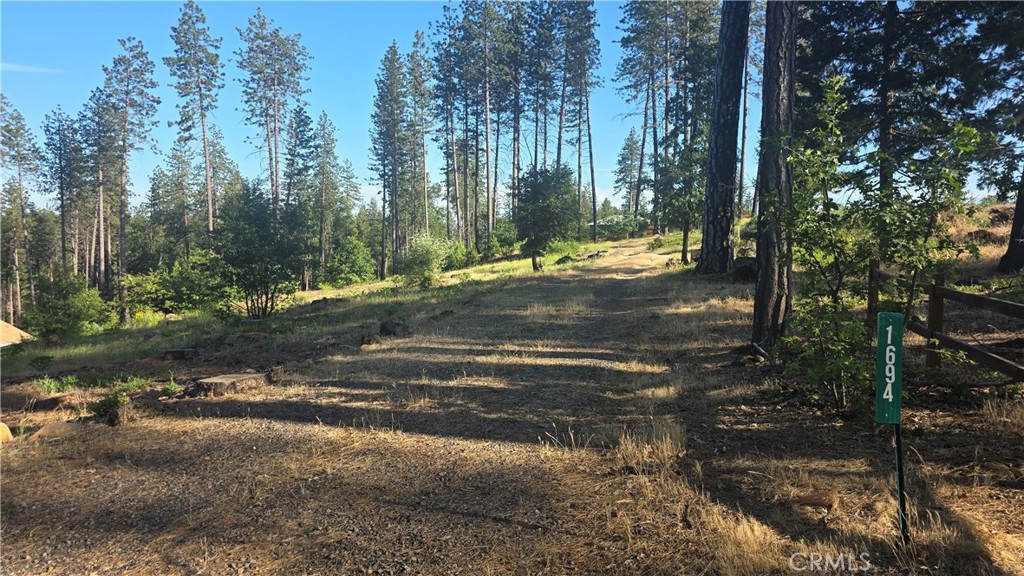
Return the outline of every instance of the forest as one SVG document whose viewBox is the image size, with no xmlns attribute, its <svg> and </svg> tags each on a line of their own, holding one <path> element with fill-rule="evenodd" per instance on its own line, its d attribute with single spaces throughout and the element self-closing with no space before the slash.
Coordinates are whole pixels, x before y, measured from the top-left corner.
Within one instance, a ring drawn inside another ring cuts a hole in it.
<svg viewBox="0 0 1024 576">
<path fill-rule="evenodd" d="M 435 4 L 437 17 L 374 56 L 375 77 L 354 77 L 355 58 L 314 51 L 315 40 L 278 22 L 299 4 L 270 3 L 225 30 L 207 24 L 219 4 L 185 1 L 165 30 L 173 48 L 152 54 L 137 37 L 123 37 L 86 102 L 65 102 L 31 126 L 10 94 L 0 95 L 2 198 L 0 229 L 0 318 L 36 338 L 3 347 L 1 559 L 4 573 L 217 574 L 789 574 L 808 571 L 960 576 L 1023 574 L 1024 526 L 1024 3 L 908 1 L 542 1 L 476 0 Z M 311 77 L 322 70 L 372 92 L 365 157 L 340 154 L 348 127 L 314 103 Z M 603 162 L 602 90 L 610 85 L 627 134 Z M 160 111 L 174 109 L 173 139 L 158 142 Z M 144 183 L 132 171 L 148 151 L 159 159 Z M 245 114 L 237 126 L 217 114 L 229 106 Z M 616 29 L 598 24 L 611 8 Z"/>
<path fill-rule="evenodd" d="M 15 104 L 3 98 L 3 319 L 38 333 L 96 331 L 127 325 L 134 313 L 226 309 L 241 301 L 250 317 L 264 317 L 290 292 L 404 274 L 426 274 L 516 252 L 539 254 L 554 240 L 591 238 L 628 235 L 653 226 L 656 231 L 683 230 L 682 262 L 690 262 L 690 231 L 703 232 L 699 273 L 731 270 L 740 216 L 758 212 L 758 243 L 782 223 L 763 208 L 780 199 L 792 226 L 758 249 L 836 252 L 835 267 L 855 266 L 868 255 L 917 273 L 960 248 L 944 241 L 942 213 L 968 210 L 967 179 L 1001 201 L 1012 201 L 1024 185 L 1019 113 L 1021 101 L 1020 9 L 1006 4 L 799 5 L 786 27 L 766 26 L 764 4 L 734 15 L 715 3 L 625 3 L 619 29 L 623 55 L 614 78 L 598 78 L 593 72 L 600 54 L 592 2 L 469 2 L 447 7 L 404 55 L 394 43 L 382 57 L 376 79 L 369 158 L 380 198 L 363 199 L 351 163 L 336 156 L 336 128 L 326 114 L 308 110 L 304 98 L 311 58 L 298 31 L 284 31 L 258 9 L 238 32 L 245 48 L 225 55 L 198 4 L 187 2 L 170 28 L 175 53 L 155 57 L 175 78 L 176 102 L 160 102 L 153 94 L 154 61 L 137 38 L 119 39 L 123 52 L 102 68 L 105 79 L 77 113 L 57 107 L 40 127 L 27 127 Z M 616 199 L 597 202 L 589 97 L 598 82 L 613 82 L 637 122 L 614 166 Z M 240 83 L 254 152 L 265 156 L 264 173 L 242 174 L 225 146 L 219 129 L 207 121 L 225 81 Z M 129 197 L 129 165 L 135 149 L 163 145 L 165 162 L 151 173 L 145 199 L 133 204 Z M 148 141 L 156 106 L 176 106 L 178 138 L 171 144 Z M 999 269 L 1016 272 L 1023 264 L 1018 218 Z M 746 142 L 750 98 L 764 99 L 760 143 Z M 818 228 L 857 226 L 876 238 L 817 237 Z M 442 181 L 431 182 L 427 167 L 428 149 L 443 158 Z M 745 167 L 747 146 L 758 146 L 763 166 Z M 757 171 L 752 198 L 745 198 L 744 172 Z M 44 206 L 30 203 L 29 190 L 47 200 Z M 781 43 L 767 53 L 766 33 Z M 531 205 L 550 218 L 531 218 Z"/>
</svg>

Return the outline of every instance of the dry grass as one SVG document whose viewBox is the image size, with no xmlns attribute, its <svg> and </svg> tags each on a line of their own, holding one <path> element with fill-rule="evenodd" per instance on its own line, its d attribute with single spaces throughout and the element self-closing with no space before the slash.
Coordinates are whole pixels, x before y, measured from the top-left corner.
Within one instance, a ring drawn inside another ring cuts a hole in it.
<svg viewBox="0 0 1024 576">
<path fill-rule="evenodd" d="M 1024 436 L 1024 405 L 1019 400 L 999 399 L 986 399 L 983 408 L 983 414 L 989 424 L 1002 433 L 1013 436 Z"/>
<path fill-rule="evenodd" d="M 1005 400 L 961 406 L 914 394 L 904 404 L 913 546 L 898 544 L 891 445 L 866 416 L 834 422 L 775 370 L 733 366 L 731 348 L 747 340 L 752 287 L 663 268 L 670 255 L 647 252 L 645 239 L 615 245 L 607 256 L 581 266 L 518 277 L 511 263 L 487 264 L 450 281 L 491 278 L 422 292 L 381 286 L 333 294 L 327 302 L 299 304 L 278 324 L 229 335 L 215 359 L 196 370 L 235 369 L 226 358 L 281 362 L 273 386 L 247 395 L 166 401 L 164 412 L 117 429 L 93 424 L 78 438 L 50 443 L 18 442 L 3 449 L 2 561 L 11 576 L 52 572 L 239 574 L 411 572 L 430 574 L 788 574 L 791 554 L 868 554 L 877 574 L 1020 574 L 1024 508 L 1019 502 L 1022 442 L 998 439 L 1022 429 L 1020 405 Z M 414 335 L 356 351 L 357 338 L 390 312 L 404 316 Z"/>
</svg>

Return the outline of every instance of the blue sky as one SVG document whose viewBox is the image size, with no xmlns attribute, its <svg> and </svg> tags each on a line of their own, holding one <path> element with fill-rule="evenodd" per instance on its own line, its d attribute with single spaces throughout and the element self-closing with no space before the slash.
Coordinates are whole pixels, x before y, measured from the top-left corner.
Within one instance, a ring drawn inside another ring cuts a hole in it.
<svg viewBox="0 0 1024 576">
<path fill-rule="evenodd" d="M 286 33 L 299 33 L 312 58 L 306 99 L 313 119 L 325 110 L 338 129 L 338 156 L 351 161 L 364 188 L 364 200 L 370 192 L 368 162 L 370 117 L 376 76 L 381 58 L 393 40 L 404 53 L 410 49 L 416 29 L 429 33 L 429 24 L 441 18 L 442 2 L 200 2 L 213 35 L 223 37 L 222 60 L 226 60 L 227 82 L 212 120 L 224 133 L 229 153 L 248 177 L 256 176 L 265 169 L 257 150 L 245 139 L 257 135 L 256 129 L 245 123 L 240 104 L 241 95 L 233 53 L 239 48 L 238 27 L 244 27 L 257 6 Z M 102 65 L 109 65 L 120 50 L 117 39 L 133 36 L 141 40 L 155 64 L 161 102 L 151 140 L 159 150 L 168 152 L 177 132 L 167 123 L 177 118 L 176 95 L 162 58 L 174 52 L 169 28 L 177 23 L 181 2 L 4 2 L 0 6 L 0 88 L 24 116 L 41 144 L 43 118 L 60 104 L 70 115 L 78 113 L 92 89 L 103 84 Z M 619 2 L 597 2 L 601 63 L 598 73 L 605 81 L 592 96 L 592 115 L 598 196 L 612 194 L 614 161 L 631 126 L 639 126 L 639 117 L 625 117 L 631 111 L 610 82 L 621 53 L 617 41 L 621 8 Z M 135 153 L 131 160 L 132 204 L 144 200 L 150 173 L 163 159 L 149 149 Z M 755 142 L 760 110 L 753 98 L 749 126 L 750 142 Z M 440 180 L 440 152 L 429 150 L 433 181 Z M 752 179 L 753 165 L 748 158 L 748 176 Z M 35 197 L 36 202 L 51 203 L 51 199 Z"/>
</svg>

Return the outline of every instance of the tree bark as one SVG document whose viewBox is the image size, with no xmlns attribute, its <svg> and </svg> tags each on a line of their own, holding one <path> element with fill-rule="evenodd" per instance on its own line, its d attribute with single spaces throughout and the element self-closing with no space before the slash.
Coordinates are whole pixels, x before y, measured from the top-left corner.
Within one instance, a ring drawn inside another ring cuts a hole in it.
<svg viewBox="0 0 1024 576">
<path fill-rule="evenodd" d="M 999 262 L 998 271 L 1006 273 L 1016 273 L 1024 269 L 1024 165 L 1022 168 L 1015 206 L 1015 211 L 1008 247 L 1006 252 Z"/>
<path fill-rule="evenodd" d="M 636 181 L 636 191 L 634 197 L 633 215 L 635 219 L 639 217 L 640 195 L 641 197 L 643 182 L 645 149 L 647 133 L 649 108 L 650 104 L 650 91 L 645 89 L 645 102 L 643 120 L 641 134 L 641 141 L 639 154 L 638 171 Z"/>
<path fill-rule="evenodd" d="M 745 159 L 747 144 L 747 125 L 749 109 L 748 106 L 748 100 L 750 75 L 749 70 L 749 44 L 744 59 L 744 79 L 742 99 L 742 115 L 740 137 L 741 141 L 739 163 L 739 170 L 737 194 L 737 215 L 738 219 L 743 217 L 744 208 L 745 178 Z"/>
<path fill-rule="evenodd" d="M 660 231 L 661 211 L 660 201 L 661 197 L 660 190 L 661 184 L 659 170 L 659 147 L 658 128 L 657 105 L 657 93 L 654 80 L 655 78 L 653 70 L 650 73 L 650 92 L 651 112 L 652 120 L 651 124 L 652 128 L 652 223 L 656 231 Z"/>
<path fill-rule="evenodd" d="M 207 233 L 212 234 L 214 230 L 214 208 L 213 191 L 210 162 L 206 113 L 204 105 L 204 97 L 201 86 L 202 86 L 197 64 L 197 78 L 199 109 L 203 146 L 205 178 L 207 201 Z"/>
<path fill-rule="evenodd" d="M 755 294 L 752 342 L 767 350 L 773 349 L 787 329 L 792 303 L 792 251 L 787 222 L 792 209 L 792 172 L 788 157 L 792 142 L 792 117 L 795 88 L 794 64 L 796 49 L 796 3 L 788 0 L 768 2 L 766 17 L 765 69 L 761 130 L 762 139 L 759 169 L 760 202 L 757 249 L 758 279 Z"/>
<path fill-rule="evenodd" d="M 709 165 L 706 189 L 701 258 L 695 271 L 703 274 L 729 272 L 732 266 L 732 235 L 737 163 L 737 142 L 740 100 L 742 89 L 743 63 L 747 43 L 750 1 L 730 1 L 724 3 L 716 62 L 716 75 L 712 103 L 712 121 L 709 142 Z"/>
<path fill-rule="evenodd" d="M 586 120 L 588 140 L 588 153 L 590 170 L 591 186 L 593 229 L 592 240 L 597 243 L 597 212 L 596 189 L 596 179 L 594 163 L 593 144 L 591 125 L 591 120 L 589 102 L 589 87 L 585 87 Z"/>
</svg>

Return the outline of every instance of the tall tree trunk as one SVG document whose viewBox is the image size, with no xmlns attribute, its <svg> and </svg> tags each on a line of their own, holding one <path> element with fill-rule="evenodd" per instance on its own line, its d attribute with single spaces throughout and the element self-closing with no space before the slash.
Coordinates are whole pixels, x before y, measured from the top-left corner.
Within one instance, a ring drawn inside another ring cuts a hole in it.
<svg viewBox="0 0 1024 576">
<path fill-rule="evenodd" d="M 16 324 L 16 321 L 14 311 L 14 287 L 13 283 L 7 282 L 0 285 L 0 289 L 4 291 L 3 297 L 4 303 L 3 307 L 5 320 L 12 325 Z"/>
<path fill-rule="evenodd" d="M 273 91 L 273 157 L 271 167 L 271 171 L 273 174 L 273 183 L 277 190 L 275 198 L 279 198 L 280 194 L 280 171 L 279 152 L 281 115 L 280 102 L 280 98 L 278 92 L 278 79 L 276 74 L 274 78 Z M 275 201 L 275 218 L 277 215 L 277 206 Z"/>
<path fill-rule="evenodd" d="M 265 114 L 268 159 L 269 183 L 271 191 L 272 209 L 275 220 L 279 220 L 279 205 L 280 201 L 279 190 L 276 180 L 276 173 L 274 169 L 273 132 L 271 115 Z"/>
<path fill-rule="evenodd" d="M 104 178 L 103 169 L 100 167 L 99 176 L 98 223 L 98 237 L 99 243 L 97 279 L 97 285 L 101 292 L 106 293 L 108 287 L 106 281 L 107 276 L 106 271 L 106 255 L 104 241 L 106 234 L 104 199 Z"/>
<path fill-rule="evenodd" d="M 388 201 L 386 168 L 382 166 L 382 187 L 381 191 L 382 197 L 381 209 L 382 213 L 381 228 L 381 239 L 379 261 L 378 279 L 382 280 L 386 278 L 387 248 L 388 219 L 387 214 L 389 207 Z"/>
<path fill-rule="evenodd" d="M 421 160 L 421 175 L 423 191 L 424 227 L 425 233 L 429 236 L 430 230 L 429 217 L 429 200 L 428 183 L 427 160 L 427 152 L 425 131 L 421 120 L 420 146 Z"/>
<path fill-rule="evenodd" d="M 23 180 L 22 164 L 18 161 L 17 174 L 18 197 L 19 201 L 18 212 L 22 239 L 22 243 L 25 253 L 25 265 L 26 279 L 29 286 L 30 302 L 32 305 L 36 305 L 34 277 L 31 265 L 30 252 L 30 244 L 26 214 L 26 201 Z M 19 301 L 20 299 L 20 288 L 19 290 Z"/>
<path fill-rule="evenodd" d="M 91 233 L 89 236 L 89 241 L 86 265 L 86 275 L 89 281 L 90 287 L 97 287 L 98 283 L 97 262 L 96 258 L 97 254 L 97 242 L 99 226 L 99 215 L 97 211 L 92 221 Z"/>
<path fill-rule="evenodd" d="M 639 156 L 638 171 L 636 181 L 636 191 L 634 197 L 634 201 L 633 214 L 634 218 L 639 218 L 639 213 L 640 199 L 643 185 L 644 165 L 645 149 L 648 125 L 648 121 L 650 101 L 650 91 L 645 89 L 645 102 L 643 120 L 641 134 L 641 142 Z"/>
<path fill-rule="evenodd" d="M 654 79 L 653 69 L 650 74 L 651 109 L 652 119 L 652 169 L 653 181 L 652 188 L 653 192 L 652 205 L 652 223 L 656 231 L 660 232 L 661 212 L 661 189 L 662 183 L 660 180 L 661 176 L 659 172 L 659 146 L 658 129 L 657 106 L 657 94 Z"/>
<path fill-rule="evenodd" d="M 61 144 L 61 148 L 58 154 L 58 188 L 61 232 L 61 264 L 65 269 L 67 266 L 67 210 L 68 206 L 67 197 L 68 191 L 66 185 L 67 177 L 65 173 L 66 167 L 64 163 L 66 152 L 64 142 L 66 125 L 61 124 L 60 128 L 61 132 L 59 137 Z"/>
<path fill-rule="evenodd" d="M 516 209 L 519 192 L 519 181 L 521 173 L 521 125 L 520 127 L 521 116 L 520 89 L 517 82 L 514 82 L 513 92 L 512 145 L 512 163 L 511 184 L 512 188 L 510 196 L 510 201 L 511 215 L 514 221 L 516 215 Z"/>
<path fill-rule="evenodd" d="M 479 217 L 479 212 L 480 156 L 480 116 L 476 115 L 474 121 L 474 171 L 473 194 L 473 219 L 472 223 L 473 247 L 478 253 L 480 250 Z"/>
<path fill-rule="evenodd" d="M 577 179 L 577 196 L 578 208 L 581 217 L 578 221 L 577 232 L 577 237 L 582 237 L 582 224 L 583 206 L 582 185 L 583 171 L 582 158 L 583 136 L 582 99 L 577 101 L 576 111 L 577 121 L 577 143 L 576 148 L 577 154 L 577 169 L 576 173 Z"/>
<path fill-rule="evenodd" d="M 204 95 L 201 87 L 198 92 L 198 104 L 202 136 L 207 204 L 207 233 L 212 234 L 214 230 L 214 204 L 210 162 L 208 138 L 206 115 L 204 103 Z M 197 86 L 202 86 L 197 61 Z"/>
<path fill-rule="evenodd" d="M 461 226 L 462 210 L 460 209 L 458 156 L 456 140 L 455 127 L 454 108 L 451 113 L 450 122 L 452 177 L 454 187 L 452 191 L 455 201 L 456 231 L 461 242 Z"/>
<path fill-rule="evenodd" d="M 463 239 L 464 245 L 468 248 L 471 244 L 471 225 L 469 217 L 470 212 L 469 205 L 469 111 L 469 104 L 467 101 L 464 105 L 464 146 L 463 187 Z"/>
<path fill-rule="evenodd" d="M 126 123 L 122 154 L 119 213 L 117 273 L 118 293 L 118 303 L 120 322 L 122 326 L 127 325 L 128 321 L 127 286 L 125 282 L 125 253 L 127 245 L 126 238 L 126 229 L 128 214 L 128 193 L 127 189 L 128 173 L 127 124 L 127 110 L 126 113 Z"/>
<path fill-rule="evenodd" d="M 564 50 L 565 55 L 562 72 L 561 89 L 560 96 L 558 120 L 558 126 L 556 140 L 556 145 L 555 168 L 561 167 L 564 124 L 566 104 L 567 80 L 567 74 L 569 66 L 569 51 L 567 46 Z"/>
<path fill-rule="evenodd" d="M 795 91 L 795 69 L 797 4 L 788 0 L 779 0 L 768 3 L 766 15 L 766 34 L 761 133 L 762 137 L 759 171 L 760 201 L 757 248 L 758 278 L 755 294 L 752 342 L 768 350 L 773 349 L 787 329 L 792 303 L 792 251 L 787 222 L 792 208 L 792 173 L 788 153 L 792 145 L 792 116 Z"/>
<path fill-rule="evenodd" d="M 498 216 L 498 201 L 499 175 L 500 146 L 501 126 L 501 112 L 500 108 L 496 110 L 495 127 L 494 165 L 493 180 L 493 190 L 491 196 L 491 206 L 489 210 L 491 216 L 490 229 L 493 232 L 496 226 L 496 220 Z"/>
<path fill-rule="evenodd" d="M 882 77 L 878 95 L 879 109 L 878 145 L 879 163 L 879 188 L 884 204 L 892 203 L 894 166 L 892 157 L 893 149 L 893 119 L 894 85 L 896 66 L 896 53 L 897 29 L 900 9 L 896 0 L 888 0 L 885 5 L 885 14 L 883 24 L 883 43 L 882 50 L 883 64 Z"/>
<path fill-rule="evenodd" d="M 1005 273 L 1016 273 L 1024 269 L 1024 164 L 1022 166 L 1015 207 L 1015 211 L 1007 251 L 1000 260 L 998 270 Z"/>
<path fill-rule="evenodd" d="M 78 213 L 78 209 L 77 208 L 72 219 L 72 257 L 73 255 L 72 266 L 73 273 L 76 277 L 79 273 L 80 243 L 80 217 Z"/>
<path fill-rule="evenodd" d="M 586 112 L 586 120 L 588 143 L 588 153 L 590 172 L 593 226 L 592 235 L 592 240 L 597 243 L 597 208 L 596 179 L 593 149 L 592 128 L 589 101 L 589 86 L 585 86 L 584 89 Z"/>
<path fill-rule="evenodd" d="M 12 250 L 12 268 L 14 279 L 12 286 L 12 306 L 13 324 L 18 325 L 22 325 L 22 307 L 21 282 L 21 275 L 20 262 L 18 253 L 19 249 L 15 243 Z"/>
<path fill-rule="evenodd" d="M 486 235 L 489 242 L 492 234 L 493 220 L 491 189 L 491 141 L 490 136 L 491 132 L 490 111 L 490 72 L 489 61 L 490 57 L 489 46 L 490 41 L 487 34 L 488 26 L 485 19 L 484 48 L 484 95 L 485 147 L 485 171 L 486 177 L 485 182 L 486 220 Z M 485 2 L 483 14 L 487 15 L 488 10 Z"/>
<path fill-rule="evenodd" d="M 747 141 L 748 98 L 750 77 L 749 66 L 749 44 L 744 59 L 744 80 L 741 111 L 742 115 L 740 137 L 741 141 L 739 163 L 739 171 L 737 193 L 737 217 L 742 219 L 744 210 L 745 174 L 745 164 Z"/>
<path fill-rule="evenodd" d="M 712 106 L 711 128 L 709 142 L 709 165 L 705 201 L 701 258 L 695 270 L 700 274 L 729 272 L 732 266 L 732 230 L 734 218 L 737 154 L 737 143 L 740 100 L 742 89 L 743 63 L 747 42 L 750 2 L 737 0 L 724 3 L 716 61 L 716 74 Z"/>
</svg>

